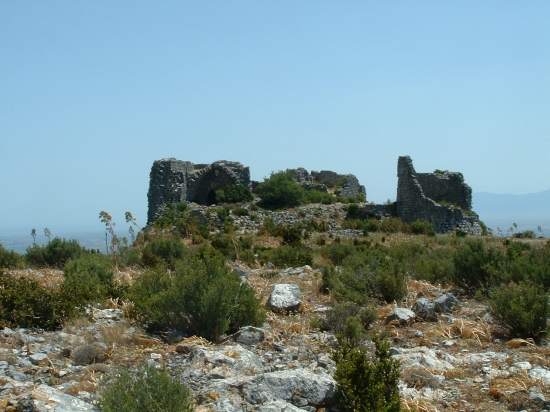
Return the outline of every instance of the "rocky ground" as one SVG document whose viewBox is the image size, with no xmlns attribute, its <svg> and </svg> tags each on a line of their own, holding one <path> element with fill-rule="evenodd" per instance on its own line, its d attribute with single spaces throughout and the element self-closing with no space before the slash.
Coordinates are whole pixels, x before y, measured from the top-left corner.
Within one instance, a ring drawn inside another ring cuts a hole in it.
<svg viewBox="0 0 550 412">
<path fill-rule="evenodd" d="M 128 316 L 132 305 L 110 301 L 89 310 L 89 317 L 73 320 L 60 331 L 50 332 L 33 329 L 0 330 L 0 411 L 92 411 L 107 377 L 122 367 L 134 368 L 145 362 L 163 367 L 192 390 L 198 411 L 337 411 L 333 404 L 335 363 L 331 358 L 331 348 L 336 340 L 332 334 L 311 329 L 310 320 L 324 316 L 333 304 L 332 298 L 319 292 L 322 274 L 308 266 L 297 268 L 276 268 L 270 265 L 250 267 L 234 261 L 231 266 L 263 297 L 263 303 L 271 308 L 263 328 L 247 327 L 215 344 L 200 338 L 175 333 L 167 336 L 147 336 Z M 459 290 L 446 290 L 436 285 L 410 280 L 408 284 L 409 294 L 403 301 L 378 307 L 379 318 L 372 328 L 374 332 L 386 332 L 392 345 L 391 354 L 402 363 L 400 390 L 404 410 L 431 411 L 550 411 L 550 346 L 519 339 L 508 340 L 490 316 L 485 304 L 462 295 Z M 260 210 L 250 216 L 234 217 L 236 226 L 241 234 L 256 234 L 267 216 L 277 223 L 315 218 L 327 222 L 328 230 L 323 236 L 347 238 L 358 236 L 361 232 L 343 228 L 340 224 L 346 213 L 346 205 L 336 204 L 323 206 L 306 206 L 297 211 L 271 213 Z M 39 280 L 45 287 L 54 288 L 63 280 L 62 272 L 51 270 L 13 271 L 14 276 L 27 276 Z M 196 207 L 198 217 L 211 220 L 218 218 L 205 208 Z M 120 280 L 129 281 L 138 273 L 127 269 L 119 274 Z M 388 243 L 399 241 L 399 234 L 380 241 Z M 262 241 L 267 245 L 277 241 L 266 236 Z M 286 309 L 298 309 L 289 315 Z M 313 244 L 314 237 L 304 240 Z"/>
<path fill-rule="evenodd" d="M 240 264 L 235 268 L 267 299 L 276 284 L 296 284 L 301 292 L 301 310 L 293 315 L 271 312 L 263 328 L 246 327 L 217 345 L 195 337 L 174 336 L 160 337 L 147 336 L 124 317 L 124 307 L 113 302 L 105 302 L 106 309 L 91 309 L 92 320 L 80 319 L 72 322 L 59 332 L 6 328 L 0 332 L 0 407 L 7 411 L 97 411 L 93 405 L 103 384 L 102 378 L 122 366 L 134 366 L 146 361 L 164 367 L 193 390 L 198 411 L 331 411 L 335 384 L 332 375 L 336 369 L 329 350 L 335 339 L 331 334 L 309 329 L 309 320 L 330 309 L 330 298 L 318 293 L 321 273 L 309 267 L 284 269 L 250 269 Z M 408 300 L 379 308 L 380 318 L 373 329 L 387 331 L 393 344 L 392 355 L 403 363 L 400 387 L 404 408 L 422 411 L 463 411 L 550 410 L 548 387 L 550 380 L 549 347 L 522 340 L 507 341 L 496 338 L 498 331 L 484 305 L 474 300 L 457 299 L 453 308 L 436 303 L 446 301 L 451 295 L 427 283 L 410 281 Z M 51 271 L 46 276 L 53 280 L 56 274 Z M 273 303 L 278 305 L 289 296 Z M 419 319 L 420 314 L 431 321 Z"/>
</svg>

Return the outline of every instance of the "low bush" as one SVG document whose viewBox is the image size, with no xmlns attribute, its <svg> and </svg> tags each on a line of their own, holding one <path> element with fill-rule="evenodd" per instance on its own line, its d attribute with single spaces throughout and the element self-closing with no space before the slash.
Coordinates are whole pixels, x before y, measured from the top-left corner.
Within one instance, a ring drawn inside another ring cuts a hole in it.
<svg viewBox="0 0 550 412">
<path fill-rule="evenodd" d="M 335 265 L 341 265 L 345 258 L 346 258 L 355 252 L 355 247 L 351 245 L 342 244 L 341 242 L 334 242 L 325 247 L 321 250 L 321 254 L 329 259 Z"/>
<path fill-rule="evenodd" d="M 44 259 L 43 248 L 42 246 L 35 244 L 34 245 L 27 247 L 24 257 L 26 264 L 32 267 L 37 268 L 41 268 L 46 266 Z"/>
<path fill-rule="evenodd" d="M 278 267 L 297 267 L 307 265 L 312 265 L 313 261 L 313 256 L 311 250 L 305 247 L 294 247 L 286 245 L 283 245 L 274 249 L 264 249 L 262 250 L 258 249 L 258 252 L 260 263 L 265 264 L 269 261 Z"/>
<path fill-rule="evenodd" d="M 61 327 L 67 319 L 76 315 L 78 302 L 76 295 L 67 290 L 47 290 L 42 287 L 34 280 L 21 277 L 15 277 L 5 272 L 0 270 L 0 326 L 15 328 L 20 327 L 24 328 L 35 327 L 51 330 Z"/>
<path fill-rule="evenodd" d="M 504 263 L 504 253 L 500 250 L 493 247 L 487 247 L 482 239 L 467 240 L 460 246 L 456 250 L 453 256 L 453 263 L 454 269 L 450 276 L 453 283 L 471 293 L 475 293 L 479 289 L 485 290 L 490 286 L 500 284 L 500 275 L 501 269 Z"/>
<path fill-rule="evenodd" d="M 108 356 L 107 349 L 105 343 L 93 342 L 94 343 L 78 346 L 72 351 L 71 356 L 72 361 L 76 365 L 89 365 L 89 364 L 102 362 L 106 360 Z"/>
<path fill-rule="evenodd" d="M 421 255 L 413 262 L 412 271 L 415 279 L 428 281 L 433 284 L 440 284 L 445 285 L 449 283 L 450 275 L 454 269 L 453 262 L 453 250 L 449 248 L 437 248 Z"/>
<path fill-rule="evenodd" d="M 243 207 L 236 207 L 231 210 L 231 213 L 236 216 L 248 216 L 249 214 L 249 210 Z"/>
<path fill-rule="evenodd" d="M 220 233 L 211 239 L 211 246 L 220 252 L 229 259 L 234 260 L 236 257 L 236 244 L 234 244 L 232 238 L 225 234 Z"/>
<path fill-rule="evenodd" d="M 348 207 L 348 216 L 351 217 L 356 217 L 359 215 L 360 209 L 359 204 L 357 203 L 350 203 Z"/>
<path fill-rule="evenodd" d="M 144 325 L 150 331 L 160 331 L 168 329 L 177 329 L 201 336 L 214 341 L 222 334 L 246 325 L 259 325 L 263 322 L 265 314 L 259 300 L 250 286 L 242 282 L 239 276 L 224 265 L 224 257 L 211 248 L 202 247 L 187 259 L 178 263 L 174 271 L 169 274 L 161 269 L 146 270 L 133 284 L 130 291 L 130 297 L 134 303 Z"/>
<path fill-rule="evenodd" d="M 400 376 L 400 363 L 391 357 L 389 350 L 390 346 L 388 342 L 375 335 L 373 339 L 376 349 L 375 357 L 372 359 L 365 347 L 354 347 L 345 341 L 340 340 L 339 345 L 333 352 L 333 358 L 337 364 L 334 376 L 337 386 L 336 397 L 339 409 L 345 412 L 366 411 L 389 412 L 397 412 L 401 409 L 398 385 Z"/>
<path fill-rule="evenodd" d="M 335 203 L 336 199 L 332 194 L 313 189 L 309 190 L 303 190 L 302 202 L 307 204 L 308 203 L 315 203 L 330 204 Z"/>
<path fill-rule="evenodd" d="M 339 302 L 351 301 L 361 305 L 366 304 L 371 297 L 387 302 L 398 301 L 407 294 L 405 275 L 406 266 L 396 258 L 387 254 L 391 249 L 379 247 L 366 248 L 365 246 L 356 246 L 356 252 L 351 254 L 342 261 L 342 265 L 336 270 L 325 270 L 323 276 L 323 287 L 329 288 Z"/>
<path fill-rule="evenodd" d="M 128 369 L 119 369 L 116 374 L 104 380 L 100 392 L 99 406 L 103 412 L 164 411 L 179 412 L 190 412 L 194 410 L 191 391 L 177 380 L 171 377 L 165 369 L 158 369 L 153 365 L 145 365 L 138 368 L 135 372 Z"/>
<path fill-rule="evenodd" d="M 163 265 L 173 269 L 175 266 L 176 261 L 183 259 L 187 254 L 187 250 L 179 238 L 158 238 L 146 244 L 142 252 L 142 265 L 148 267 L 153 267 Z"/>
<path fill-rule="evenodd" d="M 169 227 L 174 226 L 178 227 L 184 231 L 188 216 L 187 210 L 188 206 L 186 202 L 173 203 L 169 202 L 165 205 L 165 207 L 162 214 L 155 221 L 155 225 L 161 228 Z"/>
<path fill-rule="evenodd" d="M 221 189 L 216 190 L 215 195 L 216 203 L 239 203 L 252 201 L 253 197 L 252 193 L 249 188 L 243 185 L 238 184 L 236 185 L 229 185 Z"/>
<path fill-rule="evenodd" d="M 417 220 L 411 224 L 411 230 L 413 234 L 432 236 L 435 236 L 435 231 L 434 227 L 432 223 L 428 221 L 423 221 Z"/>
<path fill-rule="evenodd" d="M 270 209 L 277 209 L 294 207 L 298 206 L 302 203 L 302 199 L 304 195 L 304 189 L 297 182 L 296 184 L 294 173 L 287 171 L 285 172 L 281 171 L 276 173 L 272 173 L 269 178 L 265 179 L 258 187 L 258 193 L 261 199 L 260 206 Z"/>
<path fill-rule="evenodd" d="M 516 238 L 525 238 L 532 239 L 536 237 L 535 232 L 532 230 L 527 230 L 520 232 L 516 233 L 515 232 L 513 236 Z"/>
<path fill-rule="evenodd" d="M 19 267 L 21 265 L 23 258 L 17 252 L 10 250 L 5 249 L 3 245 L 0 242 L 0 269 L 3 268 L 10 269 Z"/>
<path fill-rule="evenodd" d="M 75 259 L 88 252 L 87 250 L 79 244 L 77 240 L 67 240 L 56 237 L 50 241 L 42 248 L 43 252 L 43 258 L 45 265 L 50 267 L 61 268 L 71 259 Z"/>
<path fill-rule="evenodd" d="M 378 312 L 374 306 L 368 305 L 366 307 L 362 307 L 352 302 L 343 302 L 335 305 L 333 309 L 327 313 L 326 320 L 326 324 L 329 329 L 333 331 L 335 335 L 341 335 L 345 334 L 346 328 L 346 323 L 349 318 L 354 317 L 359 321 L 360 329 L 360 333 L 362 334 L 371 327 L 371 326 L 378 318 Z"/>
<path fill-rule="evenodd" d="M 528 338 L 532 338 L 538 343 L 547 333 L 547 320 L 550 314 L 550 309 L 548 305 L 548 293 L 537 285 L 526 283 L 515 284 L 510 283 L 494 288 L 489 295 L 489 302 L 492 315 L 506 327 L 507 327 L 513 337 Z"/>
<path fill-rule="evenodd" d="M 389 233 L 397 233 L 402 231 L 403 227 L 403 223 L 400 218 L 395 217 L 392 217 L 385 219 L 380 222 L 380 229 L 382 232 Z"/>
<path fill-rule="evenodd" d="M 108 256 L 97 254 L 87 254 L 67 262 L 63 270 L 64 278 L 64 282 L 62 286 L 62 290 L 71 291 L 78 296 L 78 299 L 83 302 L 101 301 L 109 297 L 119 297 L 121 291 L 115 283 L 114 276 L 115 270 L 113 262 Z"/>
</svg>

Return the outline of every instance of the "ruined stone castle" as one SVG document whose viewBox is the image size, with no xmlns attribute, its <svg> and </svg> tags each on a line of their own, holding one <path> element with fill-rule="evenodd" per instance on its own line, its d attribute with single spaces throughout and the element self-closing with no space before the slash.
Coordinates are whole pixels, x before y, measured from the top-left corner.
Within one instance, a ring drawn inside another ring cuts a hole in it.
<svg viewBox="0 0 550 412">
<path fill-rule="evenodd" d="M 360 210 L 363 216 L 383 219 L 394 216 L 401 218 L 406 224 L 419 220 L 431 221 L 437 233 L 446 233 L 460 230 L 473 235 L 481 235 L 478 215 L 471 210 L 472 202 L 472 190 L 464 181 L 463 174 L 455 172 L 416 173 L 411 158 L 406 155 L 398 158 L 397 174 L 398 178 L 397 197 L 396 202 L 389 204 L 363 204 Z M 148 198 L 148 225 L 161 215 L 167 203 L 190 202 L 205 205 L 215 204 L 215 191 L 230 185 L 240 184 L 254 190 L 259 183 L 251 181 L 249 168 L 237 162 L 219 161 L 209 164 L 196 164 L 171 158 L 154 161 L 151 171 Z M 331 171 L 309 172 L 303 168 L 293 169 L 297 182 L 307 189 L 327 192 L 330 187 L 337 187 L 334 194 L 344 197 L 362 195 L 366 198 L 366 191 L 353 174 L 340 174 Z"/>
</svg>

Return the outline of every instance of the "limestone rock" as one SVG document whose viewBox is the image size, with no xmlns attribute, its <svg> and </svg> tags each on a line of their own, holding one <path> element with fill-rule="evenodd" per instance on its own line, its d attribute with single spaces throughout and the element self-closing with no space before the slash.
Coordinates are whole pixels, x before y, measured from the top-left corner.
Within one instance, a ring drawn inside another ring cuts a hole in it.
<svg viewBox="0 0 550 412">
<path fill-rule="evenodd" d="M 49 360 L 48 356 L 44 353 L 36 353 L 29 356 L 29 359 L 33 365 L 42 366 L 48 364 Z"/>
<path fill-rule="evenodd" d="M 447 355 L 448 360 L 441 359 L 441 352 L 437 352 L 427 347 L 417 347 L 419 348 L 407 349 L 401 349 L 399 348 L 395 349 L 396 355 L 392 356 L 397 360 L 401 361 L 404 367 L 415 367 L 422 366 L 429 370 L 437 370 L 441 371 L 446 370 L 453 369 L 454 367 L 451 362 L 455 360 L 449 355 Z"/>
<path fill-rule="evenodd" d="M 408 324 L 414 321 L 415 317 L 416 317 L 415 313 L 411 310 L 406 308 L 394 308 L 388 315 L 386 319 L 386 324 L 396 320 L 398 321 L 400 325 Z"/>
<path fill-rule="evenodd" d="M 249 345 L 256 345 L 262 342 L 266 339 L 266 331 L 260 328 L 255 327 L 251 326 L 247 326 L 242 328 L 232 336 L 237 343 Z"/>
<path fill-rule="evenodd" d="M 335 388 L 335 380 L 329 375 L 324 373 L 318 374 L 309 371 L 305 369 L 295 369 L 265 373 L 261 375 L 254 376 L 244 385 L 242 391 L 245 399 L 252 404 L 260 404 L 265 402 L 270 399 L 276 400 L 277 399 L 295 403 L 297 394 L 308 403 L 305 404 L 319 407 L 333 404 L 333 399 Z"/>
<path fill-rule="evenodd" d="M 414 302 L 412 309 L 417 316 L 422 319 L 426 321 L 437 321 L 438 319 L 435 308 L 435 303 L 430 300 L 426 298 L 419 298 Z"/>
<path fill-rule="evenodd" d="M 295 312 L 299 310 L 302 304 L 302 295 L 298 285 L 296 284 L 276 284 L 267 302 L 266 306 L 276 312 Z"/>
<path fill-rule="evenodd" d="M 99 412 L 99 409 L 92 405 L 77 398 L 58 391 L 54 388 L 44 384 L 42 384 L 32 391 L 29 397 L 20 400 L 17 410 L 31 410 L 34 412 L 69 412 L 90 411 Z"/>
<path fill-rule="evenodd" d="M 460 301 L 451 293 L 445 293 L 440 296 L 434 300 L 435 311 L 439 313 L 448 313 L 460 304 Z"/>
<path fill-rule="evenodd" d="M 304 410 L 299 408 L 295 406 L 282 400 L 274 400 L 270 401 L 259 407 L 258 412 L 299 412 Z"/>
</svg>

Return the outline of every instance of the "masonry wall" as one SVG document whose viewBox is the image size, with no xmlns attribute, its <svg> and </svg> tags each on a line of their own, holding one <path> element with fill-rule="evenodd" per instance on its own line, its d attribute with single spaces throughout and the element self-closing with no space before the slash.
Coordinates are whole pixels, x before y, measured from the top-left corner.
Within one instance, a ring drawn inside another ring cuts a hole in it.
<svg viewBox="0 0 550 412">
<path fill-rule="evenodd" d="M 471 210 L 472 204 L 472 191 L 471 187 L 464 183 L 464 179 L 462 173 L 454 172 L 447 172 L 443 173 L 416 173 L 417 180 L 422 188 L 424 195 L 438 203 L 444 201 L 456 204 L 461 208 L 467 210 Z"/>
<path fill-rule="evenodd" d="M 184 201 L 208 205 L 215 202 L 215 191 L 232 184 L 241 184 L 247 187 L 251 187 L 249 168 L 237 162 L 219 161 L 209 164 L 194 165 L 193 163 L 172 158 L 154 161 L 150 174 L 150 181 L 148 195 L 148 224 L 154 222 L 162 213 L 167 203 L 176 203 Z"/>
<path fill-rule="evenodd" d="M 480 235 L 482 231 L 479 225 L 477 215 L 470 216 L 466 216 L 460 208 L 451 206 L 442 206 L 432 199 L 426 196 L 420 183 L 411 159 L 409 156 L 403 156 L 398 158 L 398 182 L 396 208 L 397 214 L 405 223 L 411 223 L 417 220 L 424 220 L 432 222 L 437 233 L 447 233 L 458 229 L 474 235 Z M 432 193 L 451 193 L 454 186 L 446 188 L 439 188 L 433 182 L 432 177 L 421 179 L 429 187 L 428 191 Z M 460 193 L 455 196 L 462 203 L 467 204 L 467 198 L 461 199 L 459 197 Z M 438 185 L 445 180 L 440 181 L 436 181 Z"/>
</svg>

